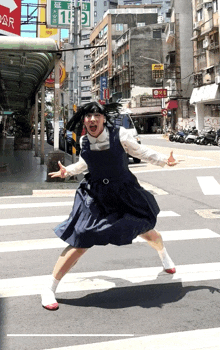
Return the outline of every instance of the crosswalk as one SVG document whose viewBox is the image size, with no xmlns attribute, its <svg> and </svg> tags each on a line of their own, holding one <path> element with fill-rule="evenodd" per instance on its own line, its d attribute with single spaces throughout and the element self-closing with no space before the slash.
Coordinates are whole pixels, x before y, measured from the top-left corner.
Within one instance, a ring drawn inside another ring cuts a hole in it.
<svg viewBox="0 0 220 350">
<path fill-rule="evenodd" d="M 194 283 L 220 280 L 220 260 L 207 263 L 202 262 L 186 264 L 177 264 L 177 274 L 169 275 L 164 272 L 161 266 L 114 269 L 109 268 L 101 271 L 71 272 L 66 275 L 58 286 L 57 295 L 69 292 L 76 293 L 98 291 L 106 291 L 116 288 L 124 288 L 128 286 L 149 285 L 169 285 L 179 283 Z M 57 215 L 62 207 L 68 214 L 72 206 L 72 200 L 57 199 L 46 197 L 43 201 L 39 201 L 38 195 L 31 198 L 13 198 L 4 199 L 4 203 L 0 204 L 0 253 L 3 258 L 9 254 L 21 254 L 47 251 L 65 247 L 66 243 L 57 238 L 51 237 L 16 240 L 16 230 L 26 226 L 35 227 L 46 223 L 52 225 L 61 222 L 66 219 L 69 215 Z M 68 333 L 52 334 L 37 334 L 29 333 L 27 327 L 27 333 L 18 333 L 8 332 L 7 337 L 11 339 L 22 337 L 30 338 L 39 337 L 86 337 L 91 338 L 95 336 L 99 338 L 99 342 L 95 341 L 85 344 L 61 347 L 53 347 L 53 350 L 120 350 L 140 349 L 161 350 L 177 350 L 219 349 L 220 333 L 220 328 L 215 328 L 170 332 L 165 334 L 147 335 L 133 333 L 83 334 Z M 13 298 L 37 296 L 48 279 L 49 275 L 43 273 L 38 275 L 21 277 L 5 278 L 0 280 L 0 298 L 9 299 Z M 184 229 L 182 226 L 179 230 L 161 231 L 163 240 L 170 243 L 213 241 L 213 244 L 220 244 L 220 234 L 207 226 L 207 228 L 200 228 Z M 162 210 L 159 215 L 159 220 L 169 220 L 173 218 L 181 218 L 181 213 L 170 210 Z M 15 231 L 13 238 L 10 234 L 10 240 L 5 239 L 8 227 L 14 227 Z M 142 238 L 138 237 L 132 242 L 136 245 L 146 244 Z M 27 209 L 36 209 L 35 215 L 31 214 L 27 216 Z M 107 341 L 102 341 L 103 336 L 115 338 Z M 158 195 L 164 195 L 163 191 L 155 189 Z M 47 215 L 49 210 L 55 210 L 54 215 Z M 49 350 L 48 346 L 41 349 Z"/>
</svg>

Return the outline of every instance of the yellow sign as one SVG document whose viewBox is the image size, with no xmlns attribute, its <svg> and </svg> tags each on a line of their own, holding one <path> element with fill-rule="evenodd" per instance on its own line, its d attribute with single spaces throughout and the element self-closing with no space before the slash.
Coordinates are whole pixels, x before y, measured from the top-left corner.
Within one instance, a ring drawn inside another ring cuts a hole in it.
<svg viewBox="0 0 220 350">
<path fill-rule="evenodd" d="M 66 71 L 64 65 L 62 61 L 60 61 L 59 66 L 59 79 L 60 85 L 61 87 L 66 78 Z M 54 88 L 55 86 L 55 82 L 54 69 L 46 80 L 45 82 L 45 86 L 49 88 Z"/>
<path fill-rule="evenodd" d="M 152 70 L 164 70 L 164 64 L 152 64 Z"/>
<path fill-rule="evenodd" d="M 49 37 L 53 39 L 58 43 L 59 43 L 59 30 L 57 29 L 48 28 L 46 25 L 38 25 L 38 37 L 42 38 L 46 38 Z M 44 7 L 39 7 L 39 12 L 38 17 L 39 15 L 40 22 L 46 22 L 46 8 Z M 45 5 L 46 7 L 47 1 L 48 0 L 39 0 L 39 4 L 41 5 Z"/>
</svg>

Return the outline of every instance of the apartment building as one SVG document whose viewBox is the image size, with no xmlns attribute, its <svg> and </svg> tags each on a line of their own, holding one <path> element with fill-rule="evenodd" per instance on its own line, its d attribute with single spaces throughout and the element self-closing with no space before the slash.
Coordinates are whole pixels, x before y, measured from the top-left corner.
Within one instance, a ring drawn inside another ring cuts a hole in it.
<svg viewBox="0 0 220 350">
<path fill-rule="evenodd" d="M 103 99 L 103 87 L 108 88 L 107 92 L 112 98 L 112 88 L 109 84 L 113 76 L 116 72 L 114 53 L 116 48 L 116 40 L 122 36 L 128 29 L 142 26 L 144 27 L 150 24 L 157 24 L 158 10 L 158 6 L 149 6 L 137 7 L 123 7 L 116 10 L 110 10 L 106 12 L 103 18 L 93 30 L 90 37 L 91 46 L 100 45 L 105 45 L 105 47 L 101 47 L 91 50 L 91 76 L 92 86 L 91 90 L 93 99 Z M 130 61 L 129 53 L 127 54 L 126 62 Z M 129 95 L 129 88 L 127 88 L 125 94 Z"/>
<path fill-rule="evenodd" d="M 219 18 L 219 0 L 192 0 L 193 14 L 193 35 L 191 39 L 193 43 L 194 61 L 194 88 L 191 96 L 190 103 L 195 106 L 196 120 L 196 127 L 201 130 L 205 127 L 212 127 L 216 129 L 220 129 L 220 90 L 219 92 L 220 77 L 219 32 L 219 27 L 220 23 Z"/>
<path fill-rule="evenodd" d="M 163 22 L 169 22 L 170 20 L 170 9 L 171 1 L 169 0 L 168 1 L 162 0 L 118 0 L 118 5 L 145 5 L 143 4 L 150 5 L 160 5 L 160 7 L 158 13 L 158 22 L 162 23 Z"/>
<path fill-rule="evenodd" d="M 168 111 L 168 115 L 167 124 L 173 128 L 183 128 L 189 124 L 189 118 L 194 118 L 194 109 L 190 106 L 189 102 L 193 87 L 192 72 L 193 74 L 193 47 L 191 39 L 192 33 L 192 7 L 191 0 L 171 0 L 171 19 L 166 28 L 166 40 L 168 51 L 165 63 L 165 86 L 168 92 L 168 98 L 166 101 L 166 108 Z"/>
</svg>

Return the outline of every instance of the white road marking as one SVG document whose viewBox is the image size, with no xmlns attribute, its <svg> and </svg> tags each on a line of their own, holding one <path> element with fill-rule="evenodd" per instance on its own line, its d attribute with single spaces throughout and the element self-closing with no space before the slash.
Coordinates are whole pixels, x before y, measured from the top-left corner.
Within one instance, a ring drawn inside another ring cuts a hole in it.
<svg viewBox="0 0 220 350">
<path fill-rule="evenodd" d="M 34 224 L 51 223 L 58 223 L 63 221 L 67 219 L 68 217 L 68 215 L 63 215 L 65 216 L 54 216 L 36 217 L 20 218 L 4 219 L 0 219 L 0 226 L 9 226 L 22 225 L 26 225 L 30 224 L 30 225 Z"/>
<path fill-rule="evenodd" d="M 36 217 L 18 218 L 4 219 L 0 219 L 0 226 L 9 226 L 22 225 L 26 225 L 30 224 L 30 225 L 34 224 L 51 223 L 60 223 L 65 220 L 70 216 L 67 215 L 64 215 L 60 216 L 54 216 Z M 179 216 L 179 215 L 171 211 L 161 211 L 158 216 L 159 217 L 166 217 Z"/>
<path fill-rule="evenodd" d="M 220 195 L 220 184 L 217 182 L 213 176 L 198 176 L 197 179 L 201 188 L 202 191 L 204 195 Z"/>
<path fill-rule="evenodd" d="M 149 169 L 137 171 L 132 170 L 132 173 L 136 174 L 143 173 L 157 172 L 176 171 L 196 170 L 207 169 L 219 169 L 220 167 L 220 166 L 206 166 L 202 167 L 198 165 L 197 168 L 195 165 L 194 167 L 180 168 L 173 167 L 158 169 Z"/>
<path fill-rule="evenodd" d="M 208 329 L 202 329 L 189 331 L 177 332 L 162 334 L 143 336 L 136 337 L 139 335 L 137 333 L 134 338 L 133 336 L 128 334 L 128 339 L 124 339 L 102 342 L 79 345 L 61 347 L 59 348 L 50 348 L 50 350 L 132 350 L 136 349 L 147 350 L 219 350 L 220 348 L 219 344 L 220 340 L 220 328 L 210 328 Z"/>
<path fill-rule="evenodd" d="M 28 240 L 12 241 L 0 242 L 0 253 L 13 252 L 26 251 L 33 250 L 54 249 L 65 248 L 68 244 L 63 241 L 59 238 L 48 238 L 44 239 L 36 239 Z M 160 231 L 164 241 L 171 241 L 200 239 L 211 238 L 220 238 L 220 235 L 208 229 L 189 230 L 169 231 Z M 133 240 L 133 243 L 144 243 L 146 242 L 142 237 L 138 237 Z"/>
<path fill-rule="evenodd" d="M 70 206 L 74 205 L 73 204 L 73 201 L 67 201 L 65 202 L 49 202 L 31 203 L 24 203 L 6 204 L 1 204 L 0 206 L 0 210 L 9 209 L 16 209 L 33 208 L 38 208 L 47 207 L 45 208 L 53 207 Z"/>
<path fill-rule="evenodd" d="M 162 235 L 163 241 L 174 241 L 200 239 L 220 238 L 220 235 L 216 233 L 209 229 L 194 229 L 192 230 L 182 230 L 164 231 L 160 231 L 161 235 Z M 140 242 L 144 242 L 144 238 L 138 237 L 132 242 L 135 243 Z"/>
<path fill-rule="evenodd" d="M 220 262 L 208 263 L 184 265 L 180 265 L 176 266 L 177 273 L 171 275 L 164 272 L 162 267 L 139 268 L 116 270 L 101 271 L 78 273 L 70 273 L 64 276 L 57 289 L 57 293 L 73 292 L 78 291 L 106 290 L 112 288 L 127 286 L 129 282 L 133 284 L 143 283 L 148 285 L 157 284 L 178 283 L 214 280 L 220 280 Z M 0 279 L 0 298 L 9 297 L 35 295 L 40 294 L 43 286 L 46 284 L 50 275 L 45 275 L 43 276 L 38 276 L 4 279 Z"/>
</svg>

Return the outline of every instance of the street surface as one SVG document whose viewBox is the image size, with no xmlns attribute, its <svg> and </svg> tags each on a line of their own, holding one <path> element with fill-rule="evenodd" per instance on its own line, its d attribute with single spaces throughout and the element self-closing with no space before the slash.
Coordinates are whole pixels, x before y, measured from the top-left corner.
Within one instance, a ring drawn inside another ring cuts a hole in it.
<svg viewBox="0 0 220 350">
<path fill-rule="evenodd" d="M 130 164 L 130 168 L 143 186 L 154 194 L 161 209 L 156 228 L 161 232 L 167 249 L 176 264 L 177 271 L 176 275 L 168 275 L 163 270 L 157 253 L 145 242 L 138 238 L 130 245 L 119 247 L 109 245 L 105 247 L 94 247 L 87 252 L 58 286 L 57 296 L 60 307 L 58 311 L 50 312 L 42 308 L 39 294 L 42 286 L 52 271 L 54 265 L 65 244 L 54 235 L 53 228 L 67 217 L 71 210 L 74 194 L 60 192 L 54 197 L 50 191 L 35 191 L 33 196 L 1 197 L 0 208 L 0 249 L 1 253 L 0 286 L 0 349 L 9 350 L 94 350 L 128 350 L 133 349 L 165 350 L 220 349 L 220 152 L 219 147 L 170 143 L 159 135 L 142 135 L 142 143 L 167 155 L 173 148 L 174 156 L 181 161 L 177 166 L 161 168 L 141 162 L 140 164 Z"/>
</svg>

